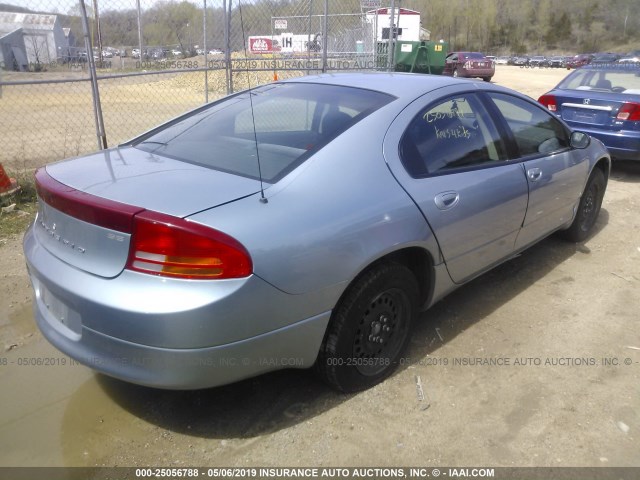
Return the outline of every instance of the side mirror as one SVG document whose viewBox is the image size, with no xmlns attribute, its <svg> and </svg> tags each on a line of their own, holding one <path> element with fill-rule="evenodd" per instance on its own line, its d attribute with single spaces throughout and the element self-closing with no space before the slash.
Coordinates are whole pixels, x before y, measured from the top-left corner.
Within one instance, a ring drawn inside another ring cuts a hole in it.
<svg viewBox="0 0 640 480">
<path fill-rule="evenodd" d="M 570 139 L 570 144 L 572 148 L 581 149 L 586 149 L 590 144 L 591 138 L 588 134 L 578 131 L 574 131 L 576 132 L 572 132 Z"/>
</svg>

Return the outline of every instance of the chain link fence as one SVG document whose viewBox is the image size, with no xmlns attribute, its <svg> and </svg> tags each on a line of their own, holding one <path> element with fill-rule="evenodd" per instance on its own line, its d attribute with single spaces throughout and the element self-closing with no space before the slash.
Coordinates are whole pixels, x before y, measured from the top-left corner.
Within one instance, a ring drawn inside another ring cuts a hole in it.
<svg viewBox="0 0 640 480">
<path fill-rule="evenodd" d="M 0 120 L 2 140 L 0 163 L 15 169 L 28 169 L 53 161 L 116 145 L 186 111 L 230 93 L 281 79 L 328 71 L 384 69 L 388 63 L 375 55 L 385 41 L 380 38 L 378 22 L 391 22 L 387 9 L 373 10 L 380 2 L 321 0 L 193 0 L 181 2 L 170 0 L 15 0 L 15 6 L 8 0 L 0 13 Z"/>
</svg>

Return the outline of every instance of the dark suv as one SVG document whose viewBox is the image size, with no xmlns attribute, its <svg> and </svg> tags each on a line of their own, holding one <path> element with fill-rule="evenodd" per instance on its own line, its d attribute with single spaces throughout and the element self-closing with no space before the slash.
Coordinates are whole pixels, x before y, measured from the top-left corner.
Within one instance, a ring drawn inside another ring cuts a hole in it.
<svg viewBox="0 0 640 480">
<path fill-rule="evenodd" d="M 528 66 L 533 68 L 536 67 L 544 67 L 548 66 L 548 62 L 545 56 L 534 56 L 529 59 L 529 61 Z"/>
</svg>

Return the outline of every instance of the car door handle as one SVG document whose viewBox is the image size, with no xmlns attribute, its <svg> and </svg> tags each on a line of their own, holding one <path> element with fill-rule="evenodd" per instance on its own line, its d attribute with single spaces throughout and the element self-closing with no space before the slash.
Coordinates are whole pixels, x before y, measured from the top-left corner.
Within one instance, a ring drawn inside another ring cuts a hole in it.
<svg viewBox="0 0 640 480">
<path fill-rule="evenodd" d="M 438 209 L 443 210 L 447 210 L 452 208 L 458 204 L 460 198 L 458 193 L 454 191 L 449 191 L 440 193 L 435 196 L 434 201 Z"/>
<path fill-rule="evenodd" d="M 540 168 L 532 168 L 528 170 L 527 171 L 527 175 L 530 180 L 534 182 L 539 181 L 542 175 L 542 172 Z"/>
</svg>

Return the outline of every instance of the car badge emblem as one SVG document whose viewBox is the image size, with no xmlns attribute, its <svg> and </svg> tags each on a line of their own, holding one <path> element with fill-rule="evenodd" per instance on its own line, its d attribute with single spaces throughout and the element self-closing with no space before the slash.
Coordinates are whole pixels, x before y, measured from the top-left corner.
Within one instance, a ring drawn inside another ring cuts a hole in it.
<svg viewBox="0 0 640 480">
<path fill-rule="evenodd" d="M 589 105 L 590 103 L 590 99 L 586 98 L 588 99 L 584 99 L 583 102 L 585 105 Z"/>
</svg>

